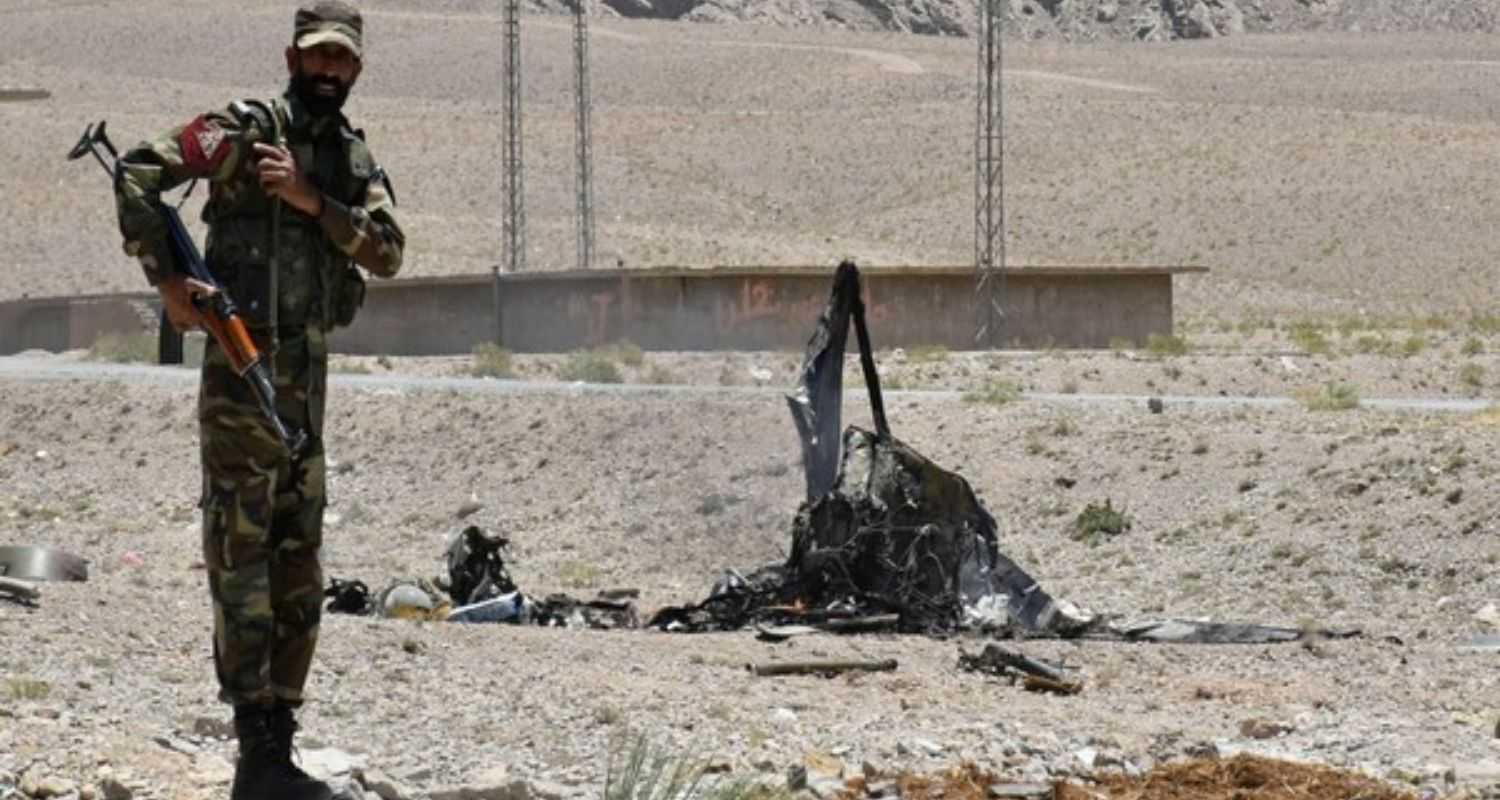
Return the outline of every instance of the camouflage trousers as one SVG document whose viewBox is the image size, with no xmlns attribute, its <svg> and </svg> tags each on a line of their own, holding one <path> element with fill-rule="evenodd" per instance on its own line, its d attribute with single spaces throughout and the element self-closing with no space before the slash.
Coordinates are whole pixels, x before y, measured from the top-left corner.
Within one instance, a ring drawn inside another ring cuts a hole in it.
<svg viewBox="0 0 1500 800">
<path fill-rule="evenodd" d="M 310 443 L 306 456 L 293 463 L 264 418 L 247 383 L 234 372 L 222 350 L 210 340 L 205 352 L 198 403 L 203 484 L 203 548 L 214 612 L 214 654 L 221 699 L 230 704 L 270 705 L 274 700 L 299 706 L 316 646 L 320 620 L 323 578 L 319 561 L 326 474 L 321 432 L 326 390 L 326 345 L 322 331 L 301 328 L 283 330 L 274 376 L 278 412 L 289 428 L 308 431 Z M 257 343 L 265 351 L 266 342 L 257 334 Z"/>
</svg>

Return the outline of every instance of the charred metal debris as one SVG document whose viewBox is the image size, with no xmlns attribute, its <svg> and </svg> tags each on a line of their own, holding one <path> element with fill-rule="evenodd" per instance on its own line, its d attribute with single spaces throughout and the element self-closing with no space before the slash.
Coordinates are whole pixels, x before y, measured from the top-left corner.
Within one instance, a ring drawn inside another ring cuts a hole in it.
<svg viewBox="0 0 1500 800">
<path fill-rule="evenodd" d="M 1116 623 L 1053 597 L 999 549 L 995 522 L 963 478 L 938 466 L 892 435 L 886 416 L 855 264 L 846 261 L 837 268 L 829 301 L 809 341 L 798 387 L 787 398 L 804 456 L 806 495 L 794 519 L 792 548 L 786 563 L 765 566 L 748 574 L 726 571 L 700 604 L 660 609 L 647 624 L 668 631 L 719 631 L 755 625 L 762 638 L 777 640 L 809 631 L 895 630 L 936 635 L 968 629 L 998 636 L 1089 638 L 1186 643 L 1238 643 L 1290 641 L 1308 636 L 1333 637 L 1356 635 L 1358 631 L 1309 631 L 1261 626 L 1168 620 Z M 875 430 L 851 426 L 841 431 L 842 375 L 849 328 L 854 330 Z M 1076 685 L 1059 672 L 1038 671 L 1038 662 L 993 652 L 965 658 L 963 665 L 972 669 L 1014 672 L 1045 691 L 1076 691 Z"/>
<path fill-rule="evenodd" d="M 1000 637 L 1092 638 L 1175 643 L 1263 643 L 1355 635 L 1359 631 L 1318 631 L 1250 625 L 1167 620 L 1118 623 L 1086 612 L 1047 593 L 1027 572 L 999 550 L 996 523 L 963 477 L 942 468 L 893 436 L 887 421 L 864 310 L 858 268 L 846 261 L 835 272 L 831 295 L 809 341 L 798 384 L 787 399 L 802 449 L 807 493 L 792 522 L 792 545 L 787 561 L 746 572 L 726 570 L 699 604 L 661 608 L 644 623 L 652 629 L 687 632 L 728 631 L 754 626 L 762 639 L 777 641 L 807 633 L 888 630 L 936 635 L 968 630 Z M 375 596 L 360 581 L 331 581 L 329 610 L 423 619 L 605 628 L 640 628 L 632 590 L 602 593 L 588 602 L 557 594 L 539 601 L 524 594 L 509 576 L 503 559 L 509 540 L 472 525 L 453 537 L 446 551 L 447 574 L 435 581 L 397 581 Z M 1061 670 L 993 647 L 980 654 L 960 657 L 963 668 L 1019 678 L 1040 691 L 1072 692 L 1078 688 Z M 854 330 L 875 430 L 841 426 L 843 365 L 850 327 Z"/>
<path fill-rule="evenodd" d="M 560 593 L 538 600 L 521 592 L 506 570 L 504 555 L 509 539 L 471 524 L 452 538 L 445 553 L 447 573 L 434 580 L 397 580 L 372 597 L 366 584 L 357 580 L 332 579 L 324 593 L 328 598 L 328 611 L 420 620 L 463 622 L 499 622 L 558 627 L 583 627 L 601 629 L 641 627 L 633 601 L 638 592 L 627 589 L 601 592 L 594 600 L 580 600 Z"/>
</svg>

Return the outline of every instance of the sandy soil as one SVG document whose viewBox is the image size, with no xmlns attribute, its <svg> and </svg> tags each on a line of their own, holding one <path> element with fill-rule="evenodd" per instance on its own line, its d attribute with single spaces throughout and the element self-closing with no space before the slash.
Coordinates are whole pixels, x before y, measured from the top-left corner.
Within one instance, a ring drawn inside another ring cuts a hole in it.
<svg viewBox="0 0 1500 800">
<path fill-rule="evenodd" d="M 1016 263 L 1196 263 L 1213 271 L 1180 286 L 1179 311 L 1237 321 L 1275 315 L 1466 316 L 1495 308 L 1488 248 L 1494 77 L 1490 39 L 1460 34 L 1296 34 L 1162 45 L 1011 43 L 1006 47 L 1006 185 L 1010 259 Z M 972 259 L 973 52 L 971 40 L 609 19 L 596 25 L 593 46 L 597 249 L 600 266 L 829 263 L 850 255 L 863 264 L 966 263 Z M 45 86 L 50 100 L 0 106 L 0 136 L 9 164 L 0 239 L 7 267 L 0 298 L 137 288 L 138 271 L 118 252 L 111 201 L 96 168 L 62 159 L 86 122 L 107 117 L 122 144 L 238 96 L 271 93 L 281 84 L 284 3 L 258 0 L 231 12 L 207 2 L 146 1 L 109 15 L 94 5 L 37 6 L 10 14 L 0 36 L 0 84 Z M 499 17 L 488 5 L 456 4 L 440 12 L 405 0 L 384 0 L 369 11 L 371 57 L 349 109 L 393 177 L 411 244 L 407 276 L 484 272 L 500 258 Z M 574 266 L 570 31 L 555 17 L 527 17 L 524 36 L 529 270 Z"/>
</svg>

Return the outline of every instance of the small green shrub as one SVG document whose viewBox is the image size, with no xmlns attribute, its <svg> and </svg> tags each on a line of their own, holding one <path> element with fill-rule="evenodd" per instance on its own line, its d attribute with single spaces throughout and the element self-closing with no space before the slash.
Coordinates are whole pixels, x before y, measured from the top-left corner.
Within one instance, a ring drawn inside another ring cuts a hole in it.
<svg viewBox="0 0 1500 800">
<path fill-rule="evenodd" d="M 1297 398 L 1309 411 L 1339 411 L 1357 408 L 1360 402 L 1357 389 L 1353 385 L 1328 383 L 1321 389 L 1303 389 L 1296 393 Z"/>
<path fill-rule="evenodd" d="M 1475 363 L 1471 363 L 1461 366 L 1459 373 L 1459 378 L 1462 384 L 1473 389 L 1478 389 L 1483 388 L 1486 371 L 1483 365 Z"/>
<path fill-rule="evenodd" d="M 1307 354 L 1312 355 L 1326 355 L 1330 353 L 1332 348 L 1321 327 L 1315 323 L 1302 321 L 1295 323 L 1290 327 L 1289 334 L 1293 344 Z"/>
<path fill-rule="evenodd" d="M 945 345 L 921 345 L 911 348 L 908 352 L 908 361 L 914 363 L 939 363 L 946 362 L 950 356 L 950 350 Z"/>
<path fill-rule="evenodd" d="M 1500 333 L 1500 315 L 1494 314 L 1482 314 L 1471 317 L 1469 324 L 1470 329 L 1476 333 L 1486 335 L 1492 335 Z"/>
<path fill-rule="evenodd" d="M 51 691 L 51 685 L 45 681 L 34 679 L 17 677 L 9 680 L 10 696 L 16 700 L 42 700 L 48 697 Z"/>
<path fill-rule="evenodd" d="M 559 375 L 564 380 L 591 383 L 623 383 L 622 373 L 612 359 L 600 351 L 580 351 L 572 353 L 561 367 Z"/>
<path fill-rule="evenodd" d="M 682 382 L 679 376 L 669 369 L 657 364 L 653 364 L 644 379 L 644 383 L 656 385 L 674 385 Z"/>
<path fill-rule="evenodd" d="M 961 398 L 967 403 L 979 403 L 998 406 L 1005 405 L 1020 400 L 1022 396 L 1021 388 L 1014 382 L 1002 379 L 992 379 L 987 381 L 980 387 L 964 393 Z"/>
<path fill-rule="evenodd" d="M 1151 334 L 1147 341 L 1147 349 L 1153 355 L 1159 357 L 1181 356 L 1189 352 L 1189 344 L 1185 338 L 1173 335 Z"/>
<path fill-rule="evenodd" d="M 485 342 L 475 346 L 473 350 L 474 361 L 469 373 L 475 377 L 513 378 L 512 355 L 510 351 L 492 342 Z"/>
<path fill-rule="evenodd" d="M 156 363 L 158 359 L 158 344 L 156 335 L 147 333 L 125 334 L 114 332 L 107 332 L 100 335 L 89 348 L 89 356 L 90 360 L 118 363 Z"/>
<path fill-rule="evenodd" d="M 1097 546 L 1106 538 L 1120 535 L 1131 529 L 1133 523 L 1122 509 L 1115 509 L 1107 498 L 1102 505 L 1094 502 L 1089 503 L 1074 521 L 1071 536 L 1072 540 L 1084 542 L 1092 546 Z"/>
<path fill-rule="evenodd" d="M 627 340 L 622 340 L 617 342 L 597 348 L 594 352 L 600 357 L 619 362 L 621 364 L 632 367 L 641 367 L 645 361 L 644 351 L 637 345 Z"/>
</svg>

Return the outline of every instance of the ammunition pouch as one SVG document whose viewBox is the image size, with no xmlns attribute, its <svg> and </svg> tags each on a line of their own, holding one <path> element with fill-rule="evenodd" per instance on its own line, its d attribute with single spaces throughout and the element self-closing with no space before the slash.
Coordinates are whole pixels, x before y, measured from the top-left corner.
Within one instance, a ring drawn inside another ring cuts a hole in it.
<svg viewBox="0 0 1500 800">
<path fill-rule="evenodd" d="M 329 297 L 328 324 L 330 328 L 346 327 L 351 324 L 364 302 L 366 291 L 366 283 L 358 268 L 351 264 L 345 264 L 342 268 L 335 268 L 334 285 Z"/>
</svg>

